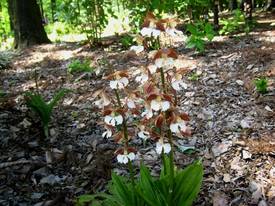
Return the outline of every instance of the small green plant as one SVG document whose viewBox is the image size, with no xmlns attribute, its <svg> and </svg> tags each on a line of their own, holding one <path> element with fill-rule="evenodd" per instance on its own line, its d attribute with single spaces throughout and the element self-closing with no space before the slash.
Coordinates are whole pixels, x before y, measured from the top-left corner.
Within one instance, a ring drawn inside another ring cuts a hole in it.
<svg viewBox="0 0 275 206">
<path fill-rule="evenodd" d="M 122 47 L 126 49 L 130 48 L 130 45 L 131 47 L 134 43 L 134 38 L 133 37 L 129 35 L 126 35 L 122 37 L 119 42 L 121 43 Z"/>
<path fill-rule="evenodd" d="M 255 80 L 254 81 L 256 88 L 257 92 L 262 93 L 260 94 L 264 94 L 267 93 L 267 89 L 268 81 L 265 77 L 260 77 L 262 78 L 258 78 Z"/>
<path fill-rule="evenodd" d="M 0 98 L 5 96 L 7 94 L 2 90 L 0 88 Z"/>
<path fill-rule="evenodd" d="M 187 31 L 190 32 L 191 35 L 188 37 L 187 42 L 187 48 L 194 48 L 199 52 L 204 52 L 205 48 L 205 45 L 207 41 L 212 41 L 212 38 L 213 40 L 215 34 L 213 29 L 212 25 L 208 23 L 198 22 L 199 23 L 192 24 L 188 24 L 187 27 Z"/>
<path fill-rule="evenodd" d="M 233 11 L 233 18 L 225 19 L 220 20 L 220 24 L 222 25 L 222 29 L 218 32 L 222 35 L 227 35 L 231 33 L 235 32 L 239 30 L 242 30 L 242 28 L 245 23 L 245 17 L 242 11 L 238 9 Z"/>
<path fill-rule="evenodd" d="M 27 106 L 36 113 L 38 114 L 41 120 L 45 137 L 48 137 L 49 135 L 48 127 L 51 119 L 53 109 L 57 104 L 64 96 L 65 94 L 69 92 L 70 91 L 66 89 L 62 89 L 53 97 L 51 101 L 47 102 L 45 101 L 41 95 L 37 93 L 27 92 L 25 94 L 25 98 Z"/>
<path fill-rule="evenodd" d="M 91 72 L 95 69 L 94 68 L 90 66 L 91 62 L 92 61 L 88 60 L 80 61 L 79 59 L 75 59 L 77 60 L 74 60 L 69 64 L 68 68 L 68 72 L 72 74 L 74 73 L 81 72 Z"/>
<path fill-rule="evenodd" d="M 199 79 L 200 75 L 195 72 L 191 73 L 191 75 L 187 78 L 192 81 L 197 81 Z"/>
<path fill-rule="evenodd" d="M 0 50 L 0 70 L 9 68 L 12 61 L 12 58 L 16 55 L 12 52 L 4 51 L 1 52 Z"/>
</svg>

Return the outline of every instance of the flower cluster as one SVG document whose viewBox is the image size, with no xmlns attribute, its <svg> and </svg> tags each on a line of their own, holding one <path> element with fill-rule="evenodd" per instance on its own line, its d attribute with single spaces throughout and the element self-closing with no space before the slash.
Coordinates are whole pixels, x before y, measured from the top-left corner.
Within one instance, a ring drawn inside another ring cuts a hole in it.
<svg viewBox="0 0 275 206">
<path fill-rule="evenodd" d="M 182 32 L 176 29 L 176 25 L 180 22 L 175 18 L 157 19 L 155 15 L 151 12 L 148 12 L 146 16 L 145 17 L 144 22 L 142 26 L 142 28 L 140 32 L 141 36 L 139 36 L 136 40 L 138 44 L 142 44 L 144 45 L 133 46 L 129 49 L 133 51 L 134 51 L 138 54 L 144 51 L 144 47 L 149 48 L 148 42 L 160 44 L 159 38 L 162 36 L 167 36 L 174 37 L 182 34 Z M 169 64 L 169 60 L 165 63 Z M 160 45 L 158 45 L 158 48 L 160 48 Z M 159 65 L 162 62 L 158 62 Z"/>
<path fill-rule="evenodd" d="M 106 138 L 113 137 L 115 141 L 122 146 L 116 152 L 118 162 L 125 164 L 129 163 L 135 159 L 136 154 L 135 150 L 131 145 L 132 138 L 140 137 L 143 141 L 151 139 L 156 141 L 156 154 L 167 154 L 173 152 L 173 138 L 177 137 L 180 138 L 190 134 L 190 129 L 188 126 L 189 116 L 178 108 L 178 91 L 186 89 L 187 85 L 184 81 L 184 74 L 186 70 L 175 67 L 178 57 L 176 50 L 169 48 L 164 49 L 159 49 L 150 53 L 147 65 L 140 68 L 137 73 L 131 73 L 125 70 L 112 73 L 104 78 L 109 81 L 109 88 L 97 91 L 94 96 L 96 99 L 95 104 L 103 110 L 105 130 L 102 136 Z M 153 13 L 148 13 L 145 19 L 141 32 L 142 36 L 158 37 L 161 32 L 172 34 L 178 33 L 171 21 L 167 19 L 161 20 L 157 20 Z M 132 47 L 140 52 L 142 48 L 136 47 Z"/>
<path fill-rule="evenodd" d="M 175 36 L 183 33 L 175 28 L 178 22 L 177 19 L 157 19 L 155 15 L 153 13 L 149 12 L 148 12 L 146 16 L 142 27 L 141 34 L 142 36 L 147 37 L 152 37 L 156 38 L 160 36 L 162 33 L 171 36 Z"/>
</svg>

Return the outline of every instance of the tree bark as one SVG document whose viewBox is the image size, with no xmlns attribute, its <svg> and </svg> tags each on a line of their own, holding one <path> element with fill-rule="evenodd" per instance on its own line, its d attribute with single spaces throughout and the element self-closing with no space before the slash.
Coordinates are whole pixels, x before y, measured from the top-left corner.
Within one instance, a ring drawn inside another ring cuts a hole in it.
<svg viewBox="0 0 275 206">
<path fill-rule="evenodd" d="M 217 30 L 219 29 L 219 0 L 214 0 L 213 10 L 214 16 L 214 29 Z"/>
<path fill-rule="evenodd" d="M 252 21 L 252 13 L 253 5 L 252 0 L 244 0 L 244 9 L 246 20 L 251 21 Z"/>
<path fill-rule="evenodd" d="M 231 10 L 234 10 L 238 8 L 238 4 L 237 0 L 231 0 L 230 2 L 230 6 L 229 6 Z"/>
<path fill-rule="evenodd" d="M 52 18 L 52 22 L 55 22 L 56 20 L 55 11 L 56 13 L 56 0 L 51 0 L 51 10 Z"/>
<path fill-rule="evenodd" d="M 273 10 L 271 9 L 275 7 L 275 0 L 266 0 L 266 10 Z"/>
<path fill-rule="evenodd" d="M 50 42 L 45 31 L 42 23 L 42 19 L 38 4 L 37 4 L 36 0 L 8 0 L 8 5 L 9 13 L 14 34 L 14 48 L 23 48 L 38 44 L 49 43 Z"/>
</svg>

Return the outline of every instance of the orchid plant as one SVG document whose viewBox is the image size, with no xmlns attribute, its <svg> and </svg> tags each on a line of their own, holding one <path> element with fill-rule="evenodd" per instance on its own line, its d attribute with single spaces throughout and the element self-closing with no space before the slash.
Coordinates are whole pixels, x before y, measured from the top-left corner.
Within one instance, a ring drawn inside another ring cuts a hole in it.
<svg viewBox="0 0 275 206">
<path fill-rule="evenodd" d="M 171 192 L 167 192 L 169 198 L 165 199 L 162 205 L 189 205 L 198 193 L 202 176 L 202 168 L 200 163 L 196 163 L 193 175 L 198 176 L 198 181 L 190 183 L 197 187 L 191 186 L 190 192 L 194 194 L 189 202 L 182 201 L 177 204 L 171 195 L 176 189 L 178 184 L 176 179 L 183 174 L 176 169 L 174 161 L 174 144 L 175 138 L 182 138 L 191 134 L 191 130 L 188 125 L 189 115 L 179 108 L 178 92 L 186 89 L 187 85 L 184 81 L 184 75 L 187 70 L 178 66 L 179 57 L 176 51 L 172 48 L 163 48 L 159 37 L 162 33 L 175 35 L 173 34 L 181 33 L 175 29 L 175 25 L 171 25 L 169 19 L 159 20 L 150 12 L 146 17 L 140 34 L 146 38 L 155 38 L 159 49 L 150 53 L 147 64 L 142 66 L 137 72 L 131 73 L 127 70 L 117 71 L 103 78 L 109 81 L 109 88 L 105 88 L 95 92 L 94 97 L 98 99 L 94 103 L 101 108 L 103 112 L 105 130 L 102 135 L 105 138 L 113 137 L 116 142 L 121 145 L 115 152 L 117 161 L 122 164 L 127 164 L 129 168 L 132 187 L 132 192 L 137 194 L 142 201 L 135 200 L 132 204 L 122 203 L 116 205 L 159 205 L 149 201 L 142 192 L 149 189 L 143 184 L 146 179 L 153 184 L 156 184 L 145 167 L 141 165 L 141 180 L 139 184 L 135 181 L 132 161 L 136 160 L 137 151 L 131 142 L 132 138 L 140 138 L 144 141 L 151 139 L 156 141 L 155 152 L 162 157 L 163 168 L 161 178 L 168 178 L 171 182 L 163 182 Z M 113 180 L 118 190 L 122 190 L 123 181 L 113 174 Z M 183 180 L 188 176 L 181 179 L 180 184 L 184 184 Z M 140 53 L 140 46 L 137 52 Z M 136 80 L 133 83 L 132 79 Z M 128 187 L 123 189 L 127 190 Z"/>
</svg>

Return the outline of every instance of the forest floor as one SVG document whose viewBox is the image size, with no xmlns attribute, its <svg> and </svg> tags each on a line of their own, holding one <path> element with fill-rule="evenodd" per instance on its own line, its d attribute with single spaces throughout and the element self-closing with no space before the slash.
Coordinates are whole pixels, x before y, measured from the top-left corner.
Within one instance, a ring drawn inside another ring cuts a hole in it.
<svg viewBox="0 0 275 206">
<path fill-rule="evenodd" d="M 0 102 L 0 205 L 49 205 L 72 205 L 77 196 L 85 193 L 103 190 L 112 170 L 120 174 L 126 174 L 127 169 L 117 163 L 113 153 L 117 147 L 113 141 L 101 138 L 102 130 L 100 113 L 93 103 L 93 95 L 96 90 L 108 85 L 108 82 L 93 74 L 85 75 L 80 74 L 70 75 L 67 71 L 68 64 L 74 59 L 91 59 L 95 67 L 102 68 L 103 76 L 114 69 L 134 68 L 144 64 L 144 54 L 136 55 L 128 51 L 123 51 L 116 45 L 94 49 L 74 43 L 62 43 L 37 46 L 21 51 L 13 60 L 10 68 L 0 71 L 1 88 L 5 93 Z M 232 38 L 228 37 L 218 37 L 208 45 L 203 55 L 195 55 L 193 50 L 185 49 L 184 42 L 179 40 L 174 45 L 190 72 L 185 80 L 189 88 L 182 93 L 181 107 L 191 116 L 192 137 L 175 141 L 180 148 L 188 147 L 193 148 L 192 153 L 176 150 L 176 162 L 179 167 L 184 167 L 195 159 L 202 158 L 204 167 L 204 176 L 202 189 L 195 205 L 213 205 L 217 206 L 236 205 L 275 205 L 275 57 L 275 28 L 260 27 L 248 35 L 244 35 Z M 50 129 L 50 139 L 43 139 L 39 119 L 26 106 L 23 92 L 35 89 L 35 79 L 37 79 L 40 93 L 48 100 L 59 88 L 67 88 L 72 90 L 54 111 Z M 141 156 L 154 173 L 159 172 L 159 158 L 155 152 L 153 142 L 148 142 L 145 146 L 139 139 L 133 143 L 139 148 L 139 158 L 133 163 L 137 166 Z M 254 79 L 262 76 L 268 77 L 268 92 L 263 95 L 255 91 Z"/>
</svg>

